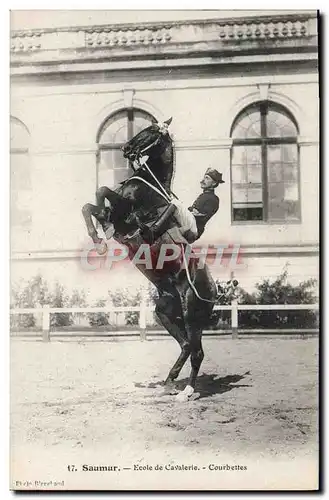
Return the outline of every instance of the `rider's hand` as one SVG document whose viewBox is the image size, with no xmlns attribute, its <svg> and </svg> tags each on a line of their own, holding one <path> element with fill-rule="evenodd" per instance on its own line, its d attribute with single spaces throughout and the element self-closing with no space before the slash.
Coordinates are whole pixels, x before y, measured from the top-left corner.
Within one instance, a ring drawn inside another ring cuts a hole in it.
<svg viewBox="0 0 329 500">
<path fill-rule="evenodd" d="M 195 208 L 194 207 L 191 211 L 194 216 L 203 216 L 206 215 L 200 212 Z"/>
<path fill-rule="evenodd" d="M 139 158 L 139 164 L 142 166 L 146 163 L 149 158 L 149 156 L 147 155 L 145 155 Z"/>
</svg>

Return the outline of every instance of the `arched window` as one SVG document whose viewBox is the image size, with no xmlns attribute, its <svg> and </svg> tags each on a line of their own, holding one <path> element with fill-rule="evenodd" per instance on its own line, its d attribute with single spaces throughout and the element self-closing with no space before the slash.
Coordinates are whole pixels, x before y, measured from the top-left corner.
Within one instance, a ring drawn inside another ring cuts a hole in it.
<svg viewBox="0 0 329 500">
<path fill-rule="evenodd" d="M 32 222 L 31 205 L 31 199 L 32 189 L 29 156 L 30 135 L 25 125 L 17 118 L 11 117 L 10 122 L 10 139 L 11 185 L 11 226 L 18 226 L 20 230 L 29 230 Z"/>
<path fill-rule="evenodd" d="M 124 159 L 121 149 L 124 144 L 135 136 L 139 132 L 151 124 L 155 120 L 153 116 L 146 112 L 135 108 L 130 108 L 121 110 L 113 114 L 104 122 L 98 134 L 97 140 L 98 146 L 98 155 L 97 159 L 98 171 L 98 177 L 97 182 L 98 186 L 106 185 L 109 187 L 113 187 L 128 177 L 132 172 L 131 167 L 128 160 Z"/>
<path fill-rule="evenodd" d="M 236 118 L 232 126 L 231 135 L 233 142 L 231 158 L 232 214 L 232 221 L 260 221 L 275 222 L 300 221 L 300 204 L 299 181 L 298 148 L 297 142 L 298 128 L 293 116 L 283 107 L 269 101 L 263 101 L 254 104 L 243 110 Z"/>
</svg>

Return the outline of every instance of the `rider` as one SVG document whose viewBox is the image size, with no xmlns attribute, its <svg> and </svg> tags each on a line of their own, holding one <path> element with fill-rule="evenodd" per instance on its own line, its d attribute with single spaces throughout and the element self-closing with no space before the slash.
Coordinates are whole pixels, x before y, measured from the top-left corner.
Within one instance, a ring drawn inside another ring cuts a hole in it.
<svg viewBox="0 0 329 500">
<path fill-rule="evenodd" d="M 218 211 L 219 205 L 219 199 L 214 192 L 215 188 L 220 184 L 225 182 L 222 178 L 222 174 L 215 169 L 208 168 L 200 184 L 203 191 L 188 209 L 175 197 L 171 196 L 168 206 L 158 220 L 150 226 L 148 226 L 142 223 L 140 227 L 142 236 L 146 242 L 151 243 L 155 242 L 166 230 L 175 243 L 187 244 L 195 241 L 203 234 L 206 224 L 214 214 Z M 175 218 L 178 225 L 168 229 L 168 222 L 171 216 Z"/>
<path fill-rule="evenodd" d="M 222 174 L 215 169 L 208 168 L 205 173 L 200 183 L 203 193 L 199 195 L 192 205 L 187 209 L 182 203 L 175 199 L 170 202 L 175 205 L 177 209 L 175 215 L 176 220 L 179 224 L 179 228 L 180 235 L 190 243 L 192 243 L 196 240 L 203 234 L 206 224 L 214 214 L 218 211 L 219 205 L 219 199 L 214 191 L 217 186 L 225 182 L 222 178 Z M 177 231 L 169 229 L 169 232 L 173 238 L 177 238 Z"/>
</svg>

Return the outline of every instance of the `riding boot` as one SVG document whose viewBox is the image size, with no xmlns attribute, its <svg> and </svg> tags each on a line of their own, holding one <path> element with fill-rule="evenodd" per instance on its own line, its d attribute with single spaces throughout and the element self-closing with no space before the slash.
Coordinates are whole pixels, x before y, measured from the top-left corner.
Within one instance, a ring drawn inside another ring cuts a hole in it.
<svg viewBox="0 0 329 500">
<path fill-rule="evenodd" d="M 170 218 L 175 211 L 176 210 L 176 206 L 172 204 L 169 204 L 160 217 L 152 226 L 143 225 L 145 226 L 141 228 L 141 235 L 146 242 L 150 244 L 154 243 L 168 228 L 169 222 L 170 222 Z"/>
<path fill-rule="evenodd" d="M 188 241 L 187 240 L 182 234 L 177 226 L 172 228 L 171 228 L 167 231 L 171 238 L 173 242 L 177 244 L 181 244 L 188 245 Z"/>
</svg>

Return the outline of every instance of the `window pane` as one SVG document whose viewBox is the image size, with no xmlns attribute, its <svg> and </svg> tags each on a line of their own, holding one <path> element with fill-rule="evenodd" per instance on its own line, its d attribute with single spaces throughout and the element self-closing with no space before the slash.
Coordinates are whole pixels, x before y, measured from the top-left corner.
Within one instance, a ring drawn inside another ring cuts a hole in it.
<svg viewBox="0 0 329 500">
<path fill-rule="evenodd" d="M 248 168 L 248 182 L 251 183 L 261 183 L 262 181 L 262 167 L 259 163 L 258 165 L 249 165 Z"/>
<path fill-rule="evenodd" d="M 134 117 L 133 134 L 134 135 L 135 135 L 144 129 L 152 124 L 152 116 L 146 113 L 139 110 L 134 110 L 133 117 Z"/>
<path fill-rule="evenodd" d="M 119 186 L 117 185 L 121 182 L 122 182 L 128 178 L 132 173 L 130 170 L 124 169 L 117 169 L 115 170 L 107 170 L 99 171 L 98 176 L 98 187 L 102 186 L 106 186 L 110 188 L 110 189 L 114 189 Z"/>
<path fill-rule="evenodd" d="M 287 201 L 298 201 L 299 196 L 298 195 L 298 187 L 297 183 L 286 183 L 285 185 L 284 200 Z"/>
<path fill-rule="evenodd" d="M 242 165 L 236 165 L 232 166 L 232 182 L 235 183 L 239 184 L 240 183 L 247 183 L 247 170 L 246 166 Z"/>
<path fill-rule="evenodd" d="M 285 203 L 285 216 L 286 220 L 299 220 L 300 217 L 299 212 L 299 203 L 300 202 L 287 200 Z"/>
<path fill-rule="evenodd" d="M 250 208 L 249 210 L 248 208 L 249 214 L 249 220 L 263 220 L 263 208 Z"/>
<path fill-rule="evenodd" d="M 11 118 L 10 125 L 10 141 L 11 139 L 10 145 L 11 149 L 29 149 L 29 134 L 27 130 L 23 124 L 17 120 Z"/>
<path fill-rule="evenodd" d="M 128 178 L 132 173 L 132 171 L 129 166 L 129 162 L 125 159 L 123 157 L 121 150 L 108 150 L 100 152 L 100 158 L 98 172 L 98 186 L 106 185 L 111 188 L 116 187 L 118 183 Z"/>
<path fill-rule="evenodd" d="M 269 212 L 269 219 L 272 220 L 280 220 L 284 221 L 286 219 L 286 215 L 285 206 L 281 200 L 274 199 L 270 199 L 268 208 Z"/>
<path fill-rule="evenodd" d="M 285 183 L 290 182 L 295 182 L 297 185 L 298 179 L 298 168 L 297 164 L 288 163 L 283 165 L 283 174 Z"/>
<path fill-rule="evenodd" d="M 233 219 L 236 221 L 247 221 L 248 219 L 248 213 L 246 208 L 234 208 L 233 213 Z"/>
<path fill-rule="evenodd" d="M 232 150 L 232 165 L 245 165 L 246 163 L 246 146 L 234 146 Z"/>
<path fill-rule="evenodd" d="M 285 220 L 284 198 L 284 183 L 269 183 L 268 188 L 269 201 L 268 204 L 269 219 L 281 220 Z"/>
<path fill-rule="evenodd" d="M 285 184 L 277 182 L 279 183 L 269 183 L 268 186 L 269 199 L 271 203 L 271 201 L 282 202 L 284 199 L 284 192 L 285 190 L 284 185 Z"/>
<path fill-rule="evenodd" d="M 297 162 L 298 160 L 298 148 L 297 144 L 284 144 L 286 145 L 281 145 L 281 157 L 282 161 L 287 163 L 292 162 Z"/>
<path fill-rule="evenodd" d="M 128 160 L 124 158 L 121 149 L 113 149 L 111 150 L 103 150 L 100 152 L 101 156 L 101 159 L 99 167 L 100 170 L 115 169 L 128 169 L 129 165 Z"/>
<path fill-rule="evenodd" d="M 280 112 L 273 110 L 269 110 L 267 114 L 266 122 L 267 126 L 267 137 L 297 137 L 297 130 L 295 125 L 289 117 L 282 112 Z"/>
<path fill-rule="evenodd" d="M 234 204 L 239 203 L 262 203 L 262 186 L 256 186 L 248 187 L 251 185 L 247 184 L 246 186 L 238 186 L 234 185 L 232 189 L 232 198 Z"/>
<path fill-rule="evenodd" d="M 279 162 L 288 163 L 292 162 L 293 163 L 297 162 L 298 156 L 297 144 L 283 144 L 279 145 L 267 145 L 267 156 L 269 162 Z"/>
<path fill-rule="evenodd" d="M 246 149 L 247 163 L 250 164 L 261 164 L 261 146 L 248 146 L 244 149 Z"/>
<path fill-rule="evenodd" d="M 250 164 L 261 164 L 261 146 L 255 145 L 247 145 L 245 146 L 234 146 L 232 156 L 232 164 L 235 165 L 239 164 L 243 165 Z"/>
<path fill-rule="evenodd" d="M 232 189 L 232 197 L 233 203 L 243 203 L 241 202 L 247 203 L 248 199 L 247 194 L 247 188 L 243 186 L 233 186 Z"/>
<path fill-rule="evenodd" d="M 299 195 L 297 183 L 290 183 L 288 184 L 280 183 L 269 184 L 269 220 L 295 220 L 299 218 Z"/>
<path fill-rule="evenodd" d="M 287 200 L 285 201 L 271 201 L 269 205 L 269 216 L 270 220 L 283 221 L 299 220 L 299 204 L 297 201 Z"/>
<path fill-rule="evenodd" d="M 262 188 L 260 187 L 252 187 L 247 189 L 247 196 L 248 202 L 262 202 Z"/>
<path fill-rule="evenodd" d="M 283 180 L 283 164 L 279 162 L 271 162 L 273 163 L 268 163 L 268 178 L 269 182 L 275 183 L 284 181 Z"/>
<path fill-rule="evenodd" d="M 297 145 L 284 145 L 268 146 L 268 174 L 270 182 L 295 181 L 297 182 L 298 178 L 297 151 Z"/>
<path fill-rule="evenodd" d="M 245 111 L 241 115 L 234 125 L 232 133 L 232 138 L 257 138 L 261 136 L 260 118 L 260 112 L 259 107 L 252 106 Z"/>
<path fill-rule="evenodd" d="M 128 138 L 128 124 L 127 111 L 122 111 L 112 116 L 106 123 L 100 137 L 99 142 L 101 144 L 122 144 L 127 142 Z"/>
<path fill-rule="evenodd" d="M 268 162 L 281 162 L 282 158 L 282 156 L 281 145 L 269 145 L 267 148 L 267 156 Z"/>
<path fill-rule="evenodd" d="M 258 183 L 262 182 L 262 177 L 261 146 L 234 146 L 232 156 L 232 183 Z"/>
<path fill-rule="evenodd" d="M 234 208 L 233 211 L 233 220 L 236 221 L 245 221 L 262 220 L 263 218 L 263 211 L 262 207 L 254 207 L 250 208 Z"/>
</svg>

